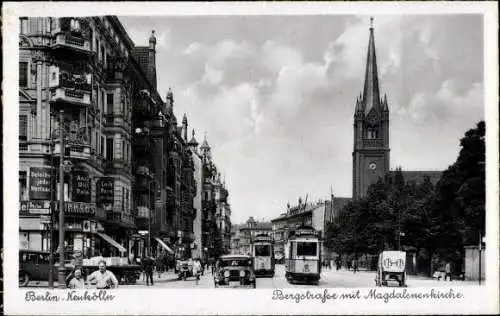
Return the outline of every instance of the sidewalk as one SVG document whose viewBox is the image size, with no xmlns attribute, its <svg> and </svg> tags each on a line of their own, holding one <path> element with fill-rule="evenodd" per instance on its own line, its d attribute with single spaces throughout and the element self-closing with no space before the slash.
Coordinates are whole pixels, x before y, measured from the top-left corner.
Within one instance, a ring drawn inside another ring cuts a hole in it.
<svg viewBox="0 0 500 316">
<path fill-rule="evenodd" d="M 464 281 L 458 280 L 448 281 L 438 280 L 433 278 L 420 275 L 407 275 L 407 279 L 409 283 L 413 286 L 419 286 L 423 287 L 430 286 L 465 286 L 476 285 L 479 283 L 476 281 Z M 337 270 L 332 268 L 331 270 L 322 268 L 322 274 L 326 277 L 336 277 L 364 279 L 368 280 L 372 282 L 376 275 L 376 271 L 364 270 L 360 270 L 355 273 L 351 270 L 343 269 Z"/>
<path fill-rule="evenodd" d="M 153 282 L 156 283 L 161 283 L 172 282 L 178 280 L 178 276 L 174 272 L 174 270 L 169 270 L 168 272 L 164 272 L 160 274 L 160 278 L 158 275 L 158 272 L 154 272 L 153 275 Z M 147 284 L 146 280 L 146 276 L 143 272 L 138 280 L 137 280 L 136 284 L 139 285 L 145 285 Z"/>
</svg>

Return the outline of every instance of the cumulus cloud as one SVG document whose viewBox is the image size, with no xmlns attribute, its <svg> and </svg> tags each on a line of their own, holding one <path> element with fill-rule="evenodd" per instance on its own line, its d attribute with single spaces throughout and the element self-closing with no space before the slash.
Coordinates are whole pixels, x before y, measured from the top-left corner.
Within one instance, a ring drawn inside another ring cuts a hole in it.
<svg viewBox="0 0 500 316">
<path fill-rule="evenodd" d="M 169 85 L 173 87 L 176 100 L 174 111 L 179 116 L 187 112 L 190 128 L 197 129 L 197 135 L 207 134 L 217 165 L 225 173 L 233 211 L 233 222 L 241 222 L 250 216 L 272 218 L 281 212 L 287 201 L 295 202 L 299 195 L 309 194 L 310 199 L 328 196 L 331 185 L 336 196 L 351 196 L 352 117 L 356 98 L 363 88 L 368 40 L 369 17 L 332 17 L 298 16 L 291 18 L 275 16 L 271 17 L 223 17 L 208 19 L 188 17 L 167 22 L 163 19 L 148 19 L 148 29 L 155 29 L 162 34 L 158 51 L 158 81 L 164 94 Z M 376 47 L 381 93 L 387 93 L 391 115 L 391 163 L 410 169 L 444 169 L 456 158 L 459 138 L 483 116 L 482 51 L 482 19 L 473 15 L 430 16 L 376 16 L 374 22 Z M 138 45 L 146 43 L 150 33 L 133 31 L 143 22 L 132 24 L 131 35 Z"/>
</svg>

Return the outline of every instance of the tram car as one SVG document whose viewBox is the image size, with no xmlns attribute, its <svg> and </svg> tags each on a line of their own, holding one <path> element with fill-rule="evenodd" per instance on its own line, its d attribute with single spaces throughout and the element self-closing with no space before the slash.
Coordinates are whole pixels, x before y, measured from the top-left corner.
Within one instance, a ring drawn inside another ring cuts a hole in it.
<svg viewBox="0 0 500 316">
<path fill-rule="evenodd" d="M 259 234 L 253 239 L 252 250 L 252 254 L 254 258 L 254 271 L 257 276 L 267 276 L 274 277 L 275 269 L 274 248 L 272 239 L 269 235 L 265 234 Z"/>
<path fill-rule="evenodd" d="M 288 282 L 292 284 L 295 283 L 318 284 L 321 276 L 321 239 L 318 232 L 313 227 L 304 225 L 289 233 L 291 234 L 285 247 L 285 276 Z"/>
</svg>

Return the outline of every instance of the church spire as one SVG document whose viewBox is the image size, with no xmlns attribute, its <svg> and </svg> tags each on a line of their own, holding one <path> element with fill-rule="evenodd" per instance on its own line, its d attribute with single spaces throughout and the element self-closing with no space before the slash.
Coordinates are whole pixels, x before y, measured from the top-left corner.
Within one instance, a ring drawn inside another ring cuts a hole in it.
<svg viewBox="0 0 500 316">
<path fill-rule="evenodd" d="M 365 114 L 369 113 L 369 111 L 373 108 L 380 110 L 380 97 L 377 66 L 375 47 L 373 25 L 373 16 L 370 19 L 370 25 L 369 32 L 370 30 L 367 58 L 365 78 L 363 94 L 362 102 L 363 102 Z"/>
</svg>

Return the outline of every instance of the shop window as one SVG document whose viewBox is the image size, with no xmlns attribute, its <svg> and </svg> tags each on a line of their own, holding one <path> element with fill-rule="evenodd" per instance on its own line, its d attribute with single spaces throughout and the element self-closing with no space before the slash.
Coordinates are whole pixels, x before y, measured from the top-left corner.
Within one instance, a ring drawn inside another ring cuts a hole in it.
<svg viewBox="0 0 500 316">
<path fill-rule="evenodd" d="M 28 86 L 28 62 L 20 62 L 19 65 L 19 86 L 25 88 Z"/>
</svg>

